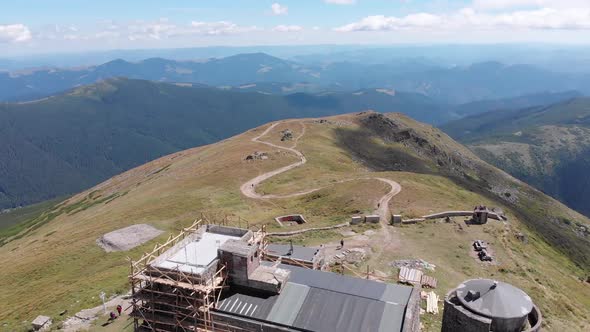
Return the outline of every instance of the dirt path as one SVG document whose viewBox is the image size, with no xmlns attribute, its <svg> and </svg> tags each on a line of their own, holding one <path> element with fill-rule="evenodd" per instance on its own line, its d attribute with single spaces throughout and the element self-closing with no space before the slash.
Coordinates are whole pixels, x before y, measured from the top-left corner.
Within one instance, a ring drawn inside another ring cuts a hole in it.
<svg viewBox="0 0 590 332">
<path fill-rule="evenodd" d="M 388 227 L 389 219 L 391 216 L 389 205 L 392 198 L 402 191 L 399 183 L 389 179 L 378 177 L 364 177 L 362 178 L 354 178 L 342 180 L 330 185 L 350 181 L 372 179 L 387 183 L 392 189 L 378 200 L 375 213 L 379 215 L 381 227 L 380 234 L 380 238 L 378 242 L 364 235 L 354 237 L 346 241 L 345 248 L 356 247 L 376 247 L 376 256 L 379 257 L 383 252 L 395 250 L 400 245 L 400 241 L 395 231 Z M 240 188 L 241 192 L 247 197 L 257 199 L 288 198 L 308 194 L 322 189 L 327 187 L 321 187 L 294 193 L 283 195 L 275 195 L 273 194 L 263 195 L 256 193 L 256 187 L 265 180 L 303 165 L 308 161 L 303 153 L 296 149 L 298 141 L 305 133 L 305 126 L 303 122 L 297 121 L 302 127 L 302 132 L 294 141 L 292 147 L 284 147 L 261 139 L 270 132 L 279 124 L 284 122 L 277 122 L 268 127 L 259 135 L 251 139 L 252 142 L 261 143 L 276 148 L 291 152 L 298 156 L 300 160 L 294 163 L 266 173 L 259 175 L 243 184 Z M 328 243 L 324 245 L 327 256 L 334 255 L 344 249 L 339 247 L 339 243 Z M 376 242 L 380 244 L 375 246 Z"/>
<path fill-rule="evenodd" d="M 260 175 L 244 183 L 240 188 L 241 192 L 247 197 L 255 199 L 286 198 L 305 195 L 322 189 L 326 187 L 321 187 L 284 195 L 276 195 L 272 194 L 266 195 L 261 195 L 256 192 L 256 187 L 262 182 L 274 176 L 288 171 L 303 165 L 307 162 L 306 157 L 300 151 L 296 149 L 297 144 L 300 138 L 304 136 L 306 127 L 303 122 L 297 121 L 302 127 L 301 133 L 294 141 L 292 147 L 286 147 L 261 140 L 261 138 L 269 133 L 279 124 L 284 122 L 277 122 L 271 125 L 259 135 L 251 139 L 251 141 L 267 145 L 276 148 L 292 152 L 301 159 L 294 163 Z M 401 186 L 396 182 L 390 179 L 375 177 L 368 177 L 366 178 L 356 178 L 342 180 L 335 183 L 340 183 L 357 180 L 368 179 L 373 179 L 381 181 L 390 185 L 391 190 L 378 201 L 378 206 L 376 212 L 379 216 L 383 225 L 387 225 L 390 215 L 389 204 L 391 199 L 401 191 Z M 390 234 L 386 229 L 386 233 Z"/>
<path fill-rule="evenodd" d="M 280 198 L 285 198 L 298 196 L 307 194 L 322 189 L 318 188 L 286 195 L 261 195 L 256 192 L 256 187 L 262 182 L 276 175 L 283 173 L 307 163 L 307 160 L 301 152 L 295 149 L 297 142 L 305 133 L 305 126 L 300 122 L 302 129 L 301 134 L 296 138 L 292 147 L 286 147 L 260 140 L 260 138 L 266 135 L 281 122 L 277 122 L 268 127 L 266 130 L 256 137 L 252 138 L 251 141 L 268 145 L 269 146 L 292 152 L 300 158 L 300 161 L 260 175 L 244 183 L 240 189 L 244 195 L 250 198 L 257 199 Z"/>
</svg>

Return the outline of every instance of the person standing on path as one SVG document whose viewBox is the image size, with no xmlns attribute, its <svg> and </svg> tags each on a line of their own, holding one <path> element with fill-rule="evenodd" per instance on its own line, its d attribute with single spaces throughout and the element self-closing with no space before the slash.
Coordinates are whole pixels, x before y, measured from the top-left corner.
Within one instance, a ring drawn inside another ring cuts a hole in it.
<svg viewBox="0 0 590 332">
<path fill-rule="evenodd" d="M 341 239 L 340 244 L 341 244 L 341 248 L 339 249 L 343 249 L 344 245 L 344 241 L 345 240 Z"/>
</svg>

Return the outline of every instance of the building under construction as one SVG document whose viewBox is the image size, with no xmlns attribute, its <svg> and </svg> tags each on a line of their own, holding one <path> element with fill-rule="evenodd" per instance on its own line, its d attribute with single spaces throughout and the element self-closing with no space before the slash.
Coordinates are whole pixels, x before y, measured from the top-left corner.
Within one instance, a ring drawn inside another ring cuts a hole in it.
<svg viewBox="0 0 590 332">
<path fill-rule="evenodd" d="M 301 259 L 284 259 L 277 253 L 281 247 L 274 248 L 273 255 L 266 255 L 267 248 L 264 229 L 256 232 L 244 229 L 213 225 L 200 226 L 197 222 L 177 236 L 154 248 L 153 252 L 146 254 L 137 262 L 132 262 L 130 280 L 135 331 L 345 331 L 419 331 L 419 291 L 410 287 L 367 280 L 313 269 L 314 265 L 301 264 Z M 319 251 L 305 250 L 289 245 L 288 253 L 298 251 L 306 254 L 305 260 L 314 262 Z M 268 261 L 264 258 L 277 260 Z"/>
</svg>

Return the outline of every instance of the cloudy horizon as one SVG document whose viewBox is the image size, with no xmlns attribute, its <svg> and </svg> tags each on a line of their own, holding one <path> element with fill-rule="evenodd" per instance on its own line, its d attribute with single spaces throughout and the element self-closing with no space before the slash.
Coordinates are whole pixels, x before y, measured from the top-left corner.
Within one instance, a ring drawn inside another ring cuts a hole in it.
<svg viewBox="0 0 590 332">
<path fill-rule="evenodd" d="M 119 49 L 199 47 L 206 46 L 297 45 L 334 44 L 470 43 L 553 43 L 588 44 L 587 34 L 590 29 L 590 2 L 579 0 L 430 0 L 309 0 L 305 1 L 221 0 L 215 2 L 191 0 L 128 2 L 107 0 L 97 3 L 72 2 L 67 0 L 56 0 L 49 3 L 38 0 L 25 0 L 5 5 L 0 15 L 0 43 L 5 55 L 20 55 L 53 52 L 71 52 Z"/>
</svg>

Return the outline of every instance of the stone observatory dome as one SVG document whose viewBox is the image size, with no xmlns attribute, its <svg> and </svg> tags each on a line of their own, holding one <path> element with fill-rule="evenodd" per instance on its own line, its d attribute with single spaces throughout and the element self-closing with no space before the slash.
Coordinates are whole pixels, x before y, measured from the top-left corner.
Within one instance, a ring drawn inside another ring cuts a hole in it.
<svg viewBox="0 0 590 332">
<path fill-rule="evenodd" d="M 540 331 L 541 317 L 540 312 L 531 299 L 524 291 L 508 283 L 487 279 L 473 279 L 464 282 L 448 293 L 445 299 L 445 305 L 443 319 L 443 332 L 451 331 L 498 332 Z"/>
</svg>

